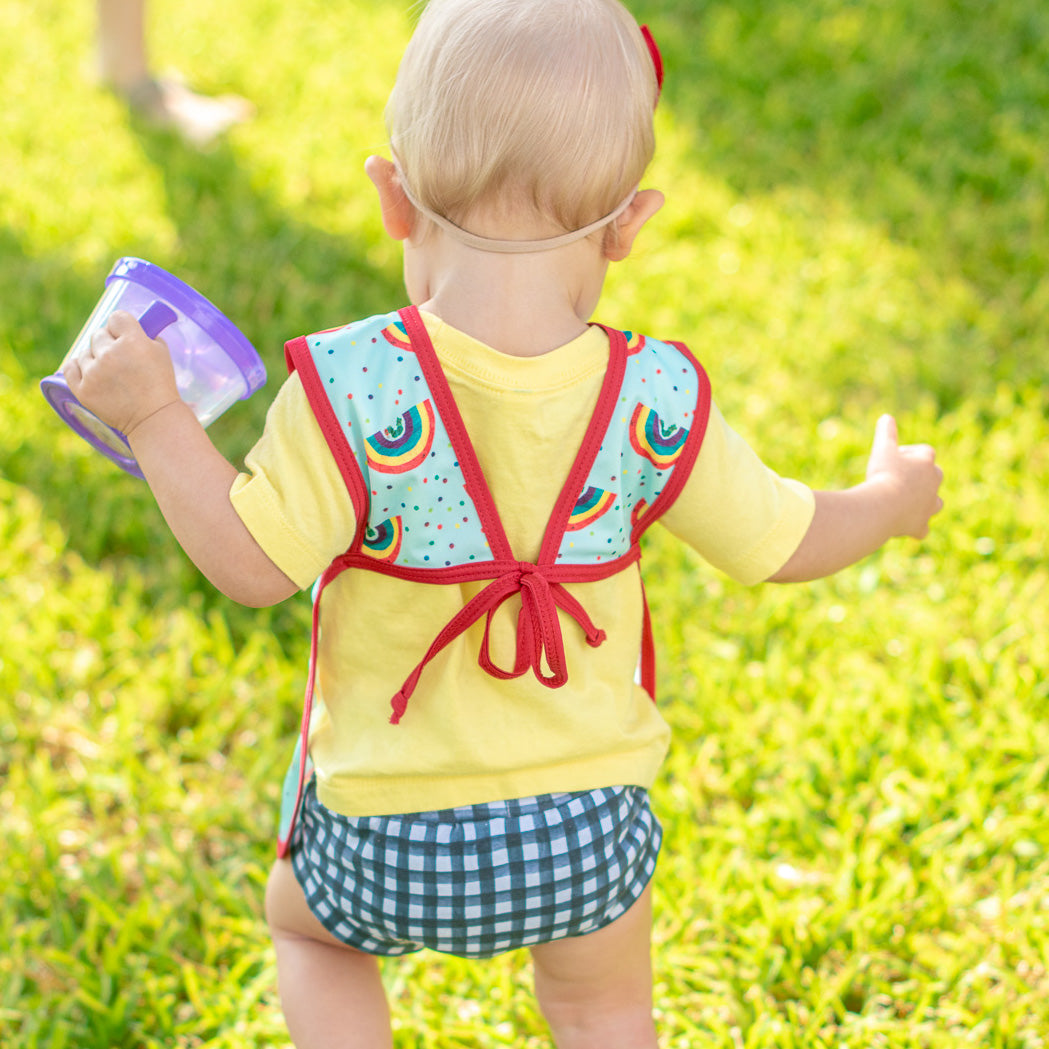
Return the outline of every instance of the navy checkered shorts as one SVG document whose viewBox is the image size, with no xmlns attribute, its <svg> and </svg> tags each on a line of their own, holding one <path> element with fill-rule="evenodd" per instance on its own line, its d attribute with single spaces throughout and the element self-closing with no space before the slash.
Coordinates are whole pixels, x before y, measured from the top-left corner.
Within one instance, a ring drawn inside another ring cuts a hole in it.
<svg viewBox="0 0 1049 1049">
<path fill-rule="evenodd" d="M 617 787 L 496 802 L 407 815 L 349 818 L 325 808 L 309 783 L 292 843 L 292 865 L 312 912 L 337 939 L 364 952 L 379 955 L 399 955 L 427 948 L 464 957 L 479 958 L 597 930 L 624 914 L 641 895 L 655 868 L 663 832 L 649 805 L 647 792 L 639 787 Z"/>
</svg>

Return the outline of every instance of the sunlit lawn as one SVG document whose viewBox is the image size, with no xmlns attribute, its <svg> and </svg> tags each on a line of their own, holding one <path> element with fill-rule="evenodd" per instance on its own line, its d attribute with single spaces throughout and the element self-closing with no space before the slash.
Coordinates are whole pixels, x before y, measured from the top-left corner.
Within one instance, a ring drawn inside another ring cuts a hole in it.
<svg viewBox="0 0 1049 1049">
<path fill-rule="evenodd" d="M 741 589 L 659 534 L 645 555 L 661 659 L 662 704 L 676 737 L 653 798 L 667 834 L 656 885 L 655 965 L 664 1045 L 745 1049 L 977 1046 L 1036 1049 L 1049 1031 L 1049 734 L 1043 715 L 1049 690 L 1049 427 L 1045 375 L 1049 322 L 1049 9 L 1038 0 L 986 5 L 971 0 L 639 1 L 634 7 L 662 43 L 668 69 L 652 180 L 669 202 L 608 286 L 601 319 L 687 341 L 710 370 L 718 403 L 773 467 L 821 486 L 859 481 L 876 415 L 894 411 L 904 440 L 933 441 L 946 471 L 946 509 L 925 544 L 902 540 L 837 578 L 807 587 Z M 201 88 L 250 95 L 259 115 L 204 155 L 140 125 L 90 80 L 91 4 L 0 2 L 0 850 L 0 1044 L 6 1049 L 286 1046 L 261 904 L 274 831 L 277 789 L 298 719 L 309 620 L 306 595 L 270 611 L 238 609 L 209 589 L 171 541 L 144 485 L 111 466 L 57 421 L 36 386 L 63 358 L 117 256 L 136 254 L 174 271 L 218 303 L 262 352 L 270 385 L 213 426 L 215 440 L 235 459 L 248 450 L 281 375 L 283 339 L 401 303 L 397 247 L 383 237 L 362 160 L 383 145 L 381 111 L 409 26 L 406 0 L 155 2 L 151 13 L 158 66 L 177 65 Z M 386 966 L 400 1047 L 546 1046 L 524 953 L 481 965 L 421 954 Z"/>
</svg>

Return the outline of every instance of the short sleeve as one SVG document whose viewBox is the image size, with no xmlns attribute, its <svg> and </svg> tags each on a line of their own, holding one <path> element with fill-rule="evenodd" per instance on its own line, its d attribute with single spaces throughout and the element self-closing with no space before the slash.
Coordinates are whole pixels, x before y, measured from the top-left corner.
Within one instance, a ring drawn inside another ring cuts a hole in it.
<svg viewBox="0 0 1049 1049">
<path fill-rule="evenodd" d="M 301 588 L 309 587 L 331 561 L 351 545 L 357 526 L 352 500 L 314 415 L 297 374 L 293 373 L 281 388 L 269 410 L 263 434 L 245 458 L 245 471 L 237 476 L 229 493 L 234 509 L 270 559 Z"/>
<path fill-rule="evenodd" d="M 745 441 L 729 427 L 716 405 L 712 405 L 705 437 L 690 476 L 678 498 L 662 518 L 662 523 L 715 567 L 741 583 L 750 584 L 766 580 L 783 566 L 800 544 L 809 527 L 814 511 L 814 494 L 805 484 L 783 478 L 766 466 Z"/>
</svg>

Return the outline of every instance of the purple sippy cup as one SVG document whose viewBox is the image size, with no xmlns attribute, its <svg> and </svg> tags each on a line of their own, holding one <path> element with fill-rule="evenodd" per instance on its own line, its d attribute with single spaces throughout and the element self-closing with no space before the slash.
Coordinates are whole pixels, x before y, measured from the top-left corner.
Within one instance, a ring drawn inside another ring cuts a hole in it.
<svg viewBox="0 0 1049 1049">
<path fill-rule="evenodd" d="M 137 317 L 150 339 L 162 334 L 170 352 L 179 393 L 205 428 L 237 400 L 249 397 L 267 381 L 264 365 L 249 341 L 209 300 L 163 269 L 136 257 L 119 258 L 106 280 L 106 289 L 61 365 L 87 350 L 93 333 L 104 326 L 112 312 L 122 308 Z M 143 477 L 124 434 L 106 424 L 81 405 L 69 389 L 60 369 L 40 382 L 42 393 L 61 418 L 78 434 L 128 473 Z"/>
</svg>

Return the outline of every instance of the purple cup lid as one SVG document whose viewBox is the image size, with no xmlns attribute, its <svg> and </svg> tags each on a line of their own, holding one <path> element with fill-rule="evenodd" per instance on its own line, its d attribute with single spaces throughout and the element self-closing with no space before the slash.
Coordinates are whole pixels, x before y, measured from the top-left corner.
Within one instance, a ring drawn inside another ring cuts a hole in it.
<svg viewBox="0 0 1049 1049">
<path fill-rule="evenodd" d="M 82 406 L 70 390 L 63 376 L 57 374 L 41 380 L 40 385 L 43 395 L 66 424 L 90 444 L 127 472 L 139 478 L 143 478 L 143 474 L 134 457 L 124 435 L 104 423 Z"/>
<path fill-rule="evenodd" d="M 262 386 L 266 379 L 265 367 L 255 349 L 239 329 L 209 300 L 185 283 L 160 267 L 136 257 L 123 257 L 116 262 L 106 280 L 107 288 L 114 280 L 125 280 L 139 284 L 170 304 L 195 323 L 222 349 L 241 373 L 247 388 L 241 399 L 248 397 Z"/>
</svg>

